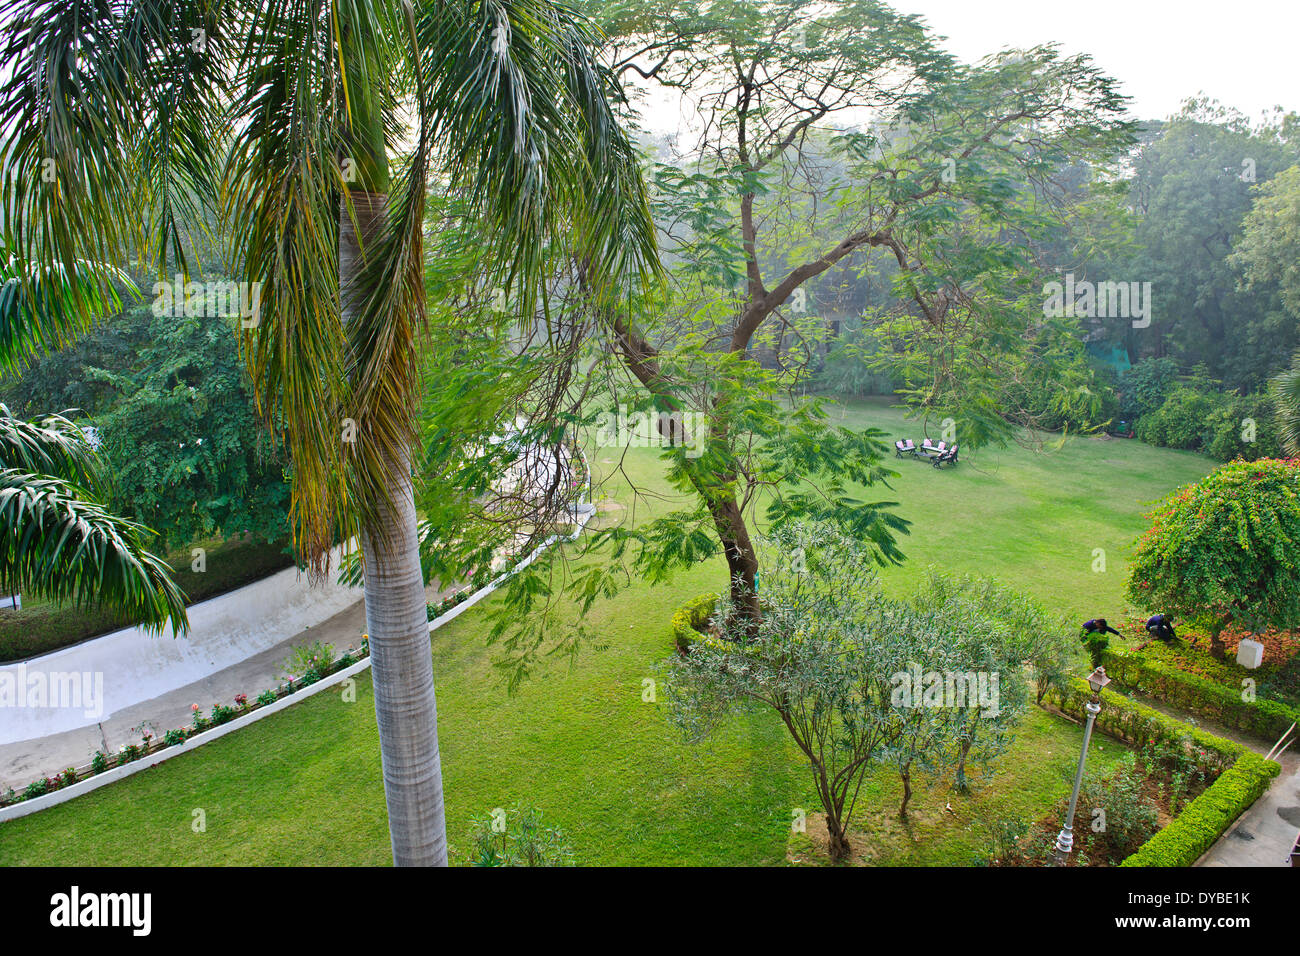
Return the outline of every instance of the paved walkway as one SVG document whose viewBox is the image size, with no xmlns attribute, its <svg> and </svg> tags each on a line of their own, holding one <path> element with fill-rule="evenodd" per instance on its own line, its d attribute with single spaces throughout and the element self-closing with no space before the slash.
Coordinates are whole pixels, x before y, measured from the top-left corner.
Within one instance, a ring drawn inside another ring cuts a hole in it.
<svg viewBox="0 0 1300 956">
<path fill-rule="evenodd" d="M 331 644 L 339 655 L 350 646 L 358 649 L 365 626 L 364 602 L 359 601 L 325 621 L 294 634 L 261 653 L 180 688 L 122 709 L 95 725 L 0 746 L 0 791 L 23 788 L 35 778 L 54 774 L 70 766 L 85 766 L 97 749 L 112 753 L 126 743 L 139 742 L 141 725 L 148 721 L 156 738 L 169 729 L 191 724 L 191 705 L 198 704 L 206 715 L 214 703 L 232 704 L 235 694 L 246 693 L 251 697 L 278 684 L 284 662 L 293 647 L 315 641 Z M 431 587 L 426 590 L 431 602 L 439 601 L 447 592 Z"/>
<path fill-rule="evenodd" d="M 1291 746 L 1279 759 L 1282 770 L 1269 789 L 1256 802 L 1194 865 L 1207 867 L 1291 867 L 1290 854 L 1300 833 L 1300 756 L 1295 752 L 1299 743 Z M 1266 754 L 1268 748 L 1244 740 L 1259 753 Z"/>
</svg>

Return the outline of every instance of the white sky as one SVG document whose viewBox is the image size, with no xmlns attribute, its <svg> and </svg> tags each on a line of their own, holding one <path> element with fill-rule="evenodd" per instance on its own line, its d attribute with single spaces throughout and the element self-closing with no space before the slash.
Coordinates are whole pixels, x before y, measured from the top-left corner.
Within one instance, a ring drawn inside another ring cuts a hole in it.
<svg viewBox="0 0 1300 956">
<path fill-rule="evenodd" d="M 886 0 L 898 12 L 923 16 L 945 50 L 970 63 L 1007 47 L 1027 47 L 1056 41 L 1067 54 L 1088 53 L 1102 70 L 1120 81 L 1120 91 L 1130 97 L 1129 109 L 1136 119 L 1163 119 L 1178 111 L 1183 100 L 1203 93 L 1257 120 L 1276 106 L 1300 112 L 1300 0 L 897 0 Z M 681 133 L 693 125 L 694 111 L 674 93 L 655 89 L 643 103 L 643 122 L 652 132 Z"/>
<path fill-rule="evenodd" d="M 1300 0 L 1059 0 L 889 0 L 897 11 L 924 16 L 933 32 L 949 38 L 944 48 L 969 62 L 1007 46 L 1026 46 L 1055 41 L 1068 53 L 1089 53 L 1104 71 L 1120 80 L 1122 91 L 1133 98 L 1129 108 L 1140 118 L 1163 118 L 1177 111 L 1182 99 L 1203 92 L 1253 118 L 1277 105 L 1300 112 Z"/>
</svg>

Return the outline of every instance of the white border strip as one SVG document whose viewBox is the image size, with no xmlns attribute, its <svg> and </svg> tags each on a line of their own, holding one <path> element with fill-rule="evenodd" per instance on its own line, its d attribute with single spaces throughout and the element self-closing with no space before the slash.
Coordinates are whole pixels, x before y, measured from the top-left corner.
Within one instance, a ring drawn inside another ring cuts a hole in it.
<svg viewBox="0 0 1300 956">
<path fill-rule="evenodd" d="M 361 660 L 304 688 L 294 691 L 271 704 L 264 705 L 187 739 L 183 744 L 164 747 L 157 752 L 99 773 L 31 800 L 25 800 L 0 808 L 0 823 L 23 817 L 71 800 L 118 780 L 146 770 L 253 723 L 353 677 L 370 667 L 371 659 L 369 655 Z M 594 508 L 582 517 L 573 533 L 567 536 L 553 535 L 540 545 L 515 567 L 503 573 L 452 609 L 430 622 L 429 633 L 447 623 L 497 589 L 516 573 L 526 567 L 552 545 L 560 540 L 575 541 L 595 513 Z M 586 497 L 590 499 L 591 473 L 588 464 Z M 586 456 L 579 447 L 579 454 L 587 465 Z"/>
<path fill-rule="evenodd" d="M 32 800 L 25 800 L 0 808 L 0 823 L 25 816 L 70 800 L 110 783 L 150 768 L 270 715 L 352 677 L 371 665 L 368 657 L 315 683 L 286 695 L 273 703 L 265 705 L 198 734 L 181 744 L 164 747 L 157 752 L 91 776 L 71 785 L 48 793 Z"/>
</svg>

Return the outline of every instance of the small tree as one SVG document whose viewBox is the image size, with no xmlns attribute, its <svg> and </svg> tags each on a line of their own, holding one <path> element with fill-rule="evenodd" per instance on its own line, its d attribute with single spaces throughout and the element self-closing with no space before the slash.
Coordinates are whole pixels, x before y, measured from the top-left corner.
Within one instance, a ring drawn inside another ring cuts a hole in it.
<svg viewBox="0 0 1300 956">
<path fill-rule="evenodd" d="M 966 769 L 972 759 L 984 763 L 1003 752 L 1011 739 L 1010 730 L 1028 705 L 1028 685 L 1023 672 L 1027 664 L 1033 669 L 1039 703 L 1049 684 L 1063 674 L 1068 652 L 1065 623 L 1035 602 L 994 582 L 969 576 L 953 577 L 932 571 L 912 602 L 916 610 L 939 615 L 948 668 L 964 691 L 947 702 L 950 718 L 946 724 L 953 751 L 954 788 L 963 794 L 969 791 Z"/>
<path fill-rule="evenodd" d="M 708 735 L 733 708 L 756 704 L 775 710 L 809 763 L 825 815 L 832 861 L 844 860 L 850 852 L 847 831 L 865 770 L 880 758 L 899 727 L 890 717 L 888 652 L 875 642 L 865 624 L 879 615 L 883 600 L 876 583 L 873 550 L 831 528 L 819 528 L 815 535 L 804 525 L 775 530 L 767 546 L 761 579 L 764 614 L 756 630 L 730 612 L 727 595 L 720 604 L 721 636 L 702 639 L 670 664 L 667 687 L 672 719 L 694 740 Z M 817 540 L 815 551 L 803 542 Z"/>
<path fill-rule="evenodd" d="M 875 763 L 898 769 L 905 793 L 898 814 L 905 821 L 915 772 L 933 773 L 975 754 L 982 758 L 999 752 L 1027 694 L 1022 666 L 1034 641 L 1023 641 L 998 597 L 1004 592 L 980 582 L 937 579 L 911 603 L 889 600 L 877 588 L 873 549 L 833 526 L 798 523 L 776 529 L 762 547 L 761 619 L 756 629 L 724 613 L 716 615 L 722 633 L 693 642 L 688 653 L 670 661 L 667 694 L 673 720 L 695 739 L 706 735 L 734 708 L 757 704 L 775 710 L 809 763 L 826 818 L 831 858 L 838 863 L 849 855 L 848 829 L 865 773 Z M 951 693 L 960 679 L 963 693 Z"/>
<path fill-rule="evenodd" d="M 1179 615 L 1209 629 L 1212 655 L 1222 659 L 1225 650 L 1220 634 L 1230 624 L 1258 633 L 1270 627 L 1285 628 L 1300 626 L 1300 462 L 1266 459 L 1253 462 L 1238 461 L 1217 469 L 1199 483 L 1176 490 L 1151 514 L 1152 525 L 1138 541 L 1127 586 L 1128 599 L 1137 605 Z"/>
</svg>

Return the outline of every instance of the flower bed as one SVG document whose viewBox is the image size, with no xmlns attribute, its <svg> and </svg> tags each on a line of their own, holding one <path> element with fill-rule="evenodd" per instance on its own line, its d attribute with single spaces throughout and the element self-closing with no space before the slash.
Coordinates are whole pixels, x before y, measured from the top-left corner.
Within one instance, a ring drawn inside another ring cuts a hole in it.
<svg viewBox="0 0 1300 956">
<path fill-rule="evenodd" d="M 327 664 L 314 666 L 303 673 L 259 694 L 255 701 L 250 704 L 247 694 L 236 694 L 233 706 L 214 703 L 210 712 L 206 717 L 197 704 L 192 705 L 193 723 L 185 727 L 166 730 L 160 737 L 144 733 L 140 744 L 125 744 L 114 754 L 97 751 L 86 765 L 80 768 L 70 767 L 52 777 L 43 777 L 31 782 L 20 792 L 11 788 L 0 796 L 0 807 L 41 797 L 112 769 L 147 757 L 169 748 L 182 746 L 189 738 L 243 715 L 268 706 L 352 665 L 369 656 L 368 639 L 364 638 L 359 651 L 349 647 L 339 658 Z"/>
<path fill-rule="evenodd" d="M 1098 730 L 1139 745 L 1176 743 L 1187 748 L 1217 779 L 1190 802 L 1177 815 L 1120 864 L 1124 866 L 1191 866 L 1269 786 L 1269 782 L 1281 769 L 1275 761 L 1267 760 L 1240 744 L 1212 735 L 1110 691 L 1102 693 L 1102 710 L 1095 720 Z M 1063 687 L 1050 689 L 1046 698 L 1068 715 L 1084 720 L 1084 706 L 1092 694 L 1085 681 L 1075 679 Z"/>
</svg>

